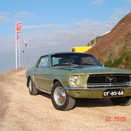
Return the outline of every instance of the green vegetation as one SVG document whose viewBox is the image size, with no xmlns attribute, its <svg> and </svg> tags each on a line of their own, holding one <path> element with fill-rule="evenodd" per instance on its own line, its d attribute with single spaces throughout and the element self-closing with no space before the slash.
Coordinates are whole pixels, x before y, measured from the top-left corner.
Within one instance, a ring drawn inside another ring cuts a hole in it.
<svg viewBox="0 0 131 131">
<path fill-rule="evenodd" d="M 118 42 L 114 44 L 118 45 L 120 43 Z"/>
<path fill-rule="evenodd" d="M 103 36 L 97 36 L 95 39 L 95 40 L 94 39 L 90 41 L 87 45 L 87 46 L 90 45 L 90 46 L 94 45 L 94 42 L 96 40 L 97 43 L 102 37 Z"/>
<path fill-rule="evenodd" d="M 129 52 L 124 52 L 118 59 L 114 59 L 113 61 L 110 59 L 103 64 L 106 65 L 108 67 L 114 67 L 118 68 L 122 66 L 124 66 L 125 69 L 131 69 L 131 55 L 130 57 L 131 52 L 131 51 Z"/>
<path fill-rule="evenodd" d="M 116 59 L 112 62 L 113 61 L 109 60 L 103 64 L 106 65 L 108 67 L 114 67 L 118 68 L 119 66 L 122 62 L 122 57 L 118 58 L 120 59 Z"/>
</svg>

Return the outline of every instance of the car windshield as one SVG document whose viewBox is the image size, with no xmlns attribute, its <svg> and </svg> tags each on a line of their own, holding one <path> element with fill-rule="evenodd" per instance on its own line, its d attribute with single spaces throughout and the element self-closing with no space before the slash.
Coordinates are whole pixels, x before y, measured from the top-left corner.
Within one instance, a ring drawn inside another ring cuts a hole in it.
<svg viewBox="0 0 131 131">
<path fill-rule="evenodd" d="M 90 54 L 86 54 L 82 53 L 84 54 L 76 53 L 59 53 L 61 54 L 56 54 L 52 55 L 52 66 L 62 66 L 77 65 L 90 65 L 97 66 L 101 66 L 101 64 L 97 61 L 95 57 Z"/>
</svg>

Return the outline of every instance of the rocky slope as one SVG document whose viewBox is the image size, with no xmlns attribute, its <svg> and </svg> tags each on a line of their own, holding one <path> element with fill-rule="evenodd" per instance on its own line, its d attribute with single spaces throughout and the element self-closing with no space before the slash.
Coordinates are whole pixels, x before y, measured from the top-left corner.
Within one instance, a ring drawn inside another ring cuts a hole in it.
<svg viewBox="0 0 131 131">
<path fill-rule="evenodd" d="M 121 19 L 115 27 L 107 34 L 103 36 L 96 42 L 95 46 L 88 51 L 87 52 L 92 54 L 103 64 L 105 64 L 110 67 L 114 67 L 126 69 L 131 69 L 131 12 L 125 16 L 125 17 Z"/>
</svg>

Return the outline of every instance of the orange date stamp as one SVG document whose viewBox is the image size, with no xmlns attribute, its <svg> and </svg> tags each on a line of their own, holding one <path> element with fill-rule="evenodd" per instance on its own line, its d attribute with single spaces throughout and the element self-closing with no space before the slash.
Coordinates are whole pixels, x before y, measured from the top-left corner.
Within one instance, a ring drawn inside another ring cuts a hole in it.
<svg viewBox="0 0 131 131">
<path fill-rule="evenodd" d="M 117 117 L 107 117 L 106 116 L 105 121 L 109 122 L 112 121 L 121 121 L 122 122 L 127 121 L 127 118 L 125 117 L 119 116 L 115 116 Z"/>
</svg>

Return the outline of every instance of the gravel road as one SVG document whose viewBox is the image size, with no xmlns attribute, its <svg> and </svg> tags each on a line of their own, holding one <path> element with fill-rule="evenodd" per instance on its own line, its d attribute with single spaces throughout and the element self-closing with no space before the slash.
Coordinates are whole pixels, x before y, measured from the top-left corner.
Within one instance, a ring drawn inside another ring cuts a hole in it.
<svg viewBox="0 0 131 131">
<path fill-rule="evenodd" d="M 80 99 L 77 100 L 75 108 L 69 111 L 59 111 L 54 108 L 51 102 L 50 95 L 42 93 L 36 96 L 29 95 L 28 89 L 26 86 L 26 80 L 25 75 L 26 69 L 20 68 L 21 69 L 16 69 L 0 74 L 0 131 L 131 131 L 131 106 L 114 106 L 109 99 L 96 100 Z"/>
</svg>

